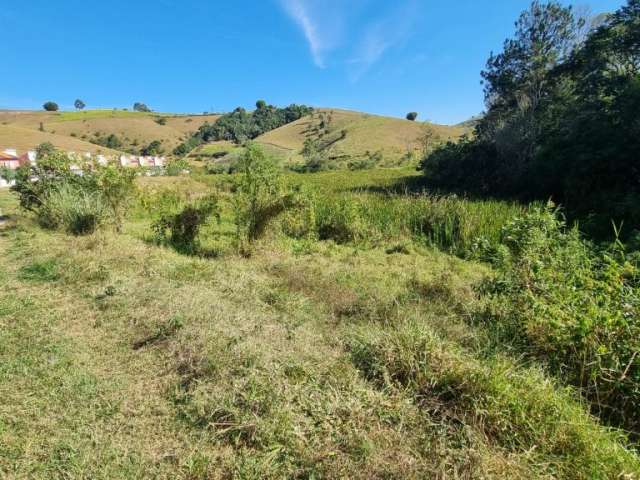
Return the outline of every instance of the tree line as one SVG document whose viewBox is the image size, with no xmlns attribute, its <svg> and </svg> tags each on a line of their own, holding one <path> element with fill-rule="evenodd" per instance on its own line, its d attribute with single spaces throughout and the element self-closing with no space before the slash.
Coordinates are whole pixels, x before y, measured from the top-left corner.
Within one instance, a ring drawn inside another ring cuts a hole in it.
<svg viewBox="0 0 640 480">
<path fill-rule="evenodd" d="M 580 215 L 595 214 L 607 219 L 631 220 L 633 226 L 640 224 L 640 120 L 640 0 L 632 0 L 615 12 L 596 20 L 579 16 L 571 7 L 564 7 L 558 1 L 542 2 L 536 0 L 518 18 L 514 37 L 505 41 L 502 52 L 490 56 L 482 74 L 487 112 L 478 122 L 471 137 L 441 146 L 423 160 L 422 167 L 431 186 L 485 195 L 514 197 L 527 200 L 551 198 L 564 204 L 570 212 Z"/>
<path fill-rule="evenodd" d="M 258 100 L 254 111 L 250 112 L 240 107 L 229 113 L 222 115 L 214 124 L 204 123 L 193 136 L 174 150 L 175 155 L 184 155 L 200 144 L 213 141 L 231 141 L 240 144 L 257 137 L 267 132 L 297 120 L 312 113 L 313 109 L 307 106 L 293 104 L 283 109 L 269 104 L 262 100 Z"/>
</svg>

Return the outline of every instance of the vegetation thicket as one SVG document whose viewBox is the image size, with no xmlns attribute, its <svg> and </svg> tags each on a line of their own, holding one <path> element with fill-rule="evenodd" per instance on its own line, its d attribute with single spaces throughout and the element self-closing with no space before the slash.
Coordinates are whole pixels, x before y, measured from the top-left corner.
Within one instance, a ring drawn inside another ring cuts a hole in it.
<svg viewBox="0 0 640 480">
<path fill-rule="evenodd" d="M 503 51 L 490 57 L 483 73 L 487 113 L 477 121 L 474 136 L 456 144 L 450 143 L 436 150 L 424 160 L 422 167 L 431 186 L 487 195 L 517 197 L 523 199 L 553 199 L 564 204 L 572 216 L 591 217 L 589 224 L 599 224 L 610 232 L 610 219 L 625 223 L 624 233 L 629 234 L 640 225 L 639 192 L 640 178 L 637 166 L 640 132 L 636 114 L 640 99 L 640 57 L 638 47 L 638 24 L 640 16 L 640 0 L 628 0 L 627 4 L 585 33 L 585 19 L 575 15 L 573 10 L 554 1 L 546 3 L 536 1 L 519 17 L 514 37 L 505 41 Z"/>
</svg>

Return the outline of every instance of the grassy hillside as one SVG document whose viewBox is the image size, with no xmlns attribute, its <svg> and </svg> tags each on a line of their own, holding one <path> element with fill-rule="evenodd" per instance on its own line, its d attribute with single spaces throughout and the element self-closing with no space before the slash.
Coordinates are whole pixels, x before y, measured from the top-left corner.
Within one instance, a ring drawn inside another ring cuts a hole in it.
<svg viewBox="0 0 640 480">
<path fill-rule="evenodd" d="M 301 183 L 316 194 L 314 221 L 300 224 L 293 210 L 272 222 L 249 254 L 239 255 L 234 245 L 234 192 L 228 175 L 139 178 L 141 191 L 121 235 L 106 228 L 83 238 L 43 229 L 17 206 L 9 191 L 0 191 L 0 211 L 9 217 L 0 230 L 0 329 L 0 477 L 37 479 L 60 478 L 140 479 L 429 478 L 589 479 L 638 478 L 640 461 L 621 432 L 602 426 L 573 392 L 536 365 L 495 342 L 488 329 L 474 314 L 487 308 L 476 287 L 493 274 L 491 266 L 449 255 L 455 241 L 499 234 L 503 222 L 526 207 L 498 202 L 391 195 L 388 190 L 413 181 L 416 174 L 407 168 L 285 176 L 286 183 Z M 220 221 L 206 222 L 198 237 L 203 256 L 184 255 L 152 234 L 151 225 L 167 207 L 215 193 L 221 206 Z M 316 236 L 288 233 L 312 223 L 323 225 Z M 457 215 L 454 230 L 447 227 L 447 216 Z"/>
<path fill-rule="evenodd" d="M 443 141 L 457 138 L 465 132 L 463 128 L 438 125 L 335 109 L 318 109 L 312 116 L 304 118 L 263 135 L 257 139 L 258 143 L 276 148 L 282 151 L 281 155 L 291 161 L 300 161 L 301 157 L 300 153 L 307 138 L 317 139 L 322 114 L 326 122 L 324 138 L 329 145 L 330 155 L 337 158 L 346 157 L 357 159 L 365 157 L 368 152 L 372 154 L 380 152 L 383 158 L 381 165 L 395 165 L 421 149 L 420 138 L 424 136 L 426 129 Z"/>
<path fill-rule="evenodd" d="M 40 133 L 41 126 L 46 133 L 67 138 L 66 143 L 79 150 L 82 145 L 78 141 L 89 143 L 98 136 L 105 137 L 115 134 L 122 143 L 121 150 L 140 149 L 155 140 L 160 141 L 165 153 L 169 153 L 191 133 L 195 131 L 205 122 L 213 122 L 219 117 L 215 115 L 175 115 L 114 110 L 87 110 L 76 112 L 30 112 L 0 111 L 0 126 L 17 127 L 28 130 L 13 131 L 1 139 L 0 146 L 19 148 L 32 148 L 38 145 L 35 143 L 39 137 L 30 132 Z M 102 147 L 88 147 L 84 145 L 83 151 L 107 150 Z M 62 139 L 56 137 L 60 148 L 66 148 Z"/>
<path fill-rule="evenodd" d="M 110 154 L 117 154 L 118 152 L 80 139 L 64 135 L 47 132 L 42 132 L 37 130 L 24 127 L 0 124 L 0 149 L 9 148 L 16 148 L 20 154 L 37 147 L 40 143 L 49 142 L 58 148 L 67 151 L 99 153 Z"/>
</svg>

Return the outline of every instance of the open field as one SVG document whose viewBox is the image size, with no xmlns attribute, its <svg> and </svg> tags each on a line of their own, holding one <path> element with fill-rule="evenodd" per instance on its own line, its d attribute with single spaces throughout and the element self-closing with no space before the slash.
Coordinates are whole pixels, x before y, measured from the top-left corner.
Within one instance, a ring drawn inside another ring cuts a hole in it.
<svg viewBox="0 0 640 480">
<path fill-rule="evenodd" d="M 120 235 L 107 228 L 82 238 L 40 228 L 7 190 L 0 191 L 0 210 L 10 218 L 0 231 L 0 282 L 0 475 L 9 478 L 182 478 L 186 479 L 377 478 L 559 478 L 580 479 L 639 478 L 640 461 L 622 432 L 602 426 L 575 393 L 534 364 L 495 344 L 483 325 L 472 320 L 483 304 L 476 287 L 494 272 L 489 264 L 459 258 L 475 234 L 498 234 L 504 222 L 527 207 L 491 201 L 440 200 L 399 194 L 399 186 L 414 185 L 416 173 L 408 169 L 381 169 L 368 171 L 286 175 L 285 181 L 315 192 L 316 223 L 344 220 L 355 236 L 340 237 L 337 230 L 324 231 L 325 239 L 284 234 L 294 223 L 288 214 L 273 221 L 247 257 L 234 251 L 232 175 L 139 178 L 141 192 Z M 193 201 L 215 192 L 221 203 L 221 223 L 209 222 L 200 234 L 201 249 L 213 252 L 207 256 L 183 255 L 170 246 L 159 244 L 150 227 L 162 206 L 176 196 Z M 447 228 L 446 217 L 454 212 L 471 217 L 467 228 Z M 419 230 L 413 220 L 428 219 Z"/>
</svg>

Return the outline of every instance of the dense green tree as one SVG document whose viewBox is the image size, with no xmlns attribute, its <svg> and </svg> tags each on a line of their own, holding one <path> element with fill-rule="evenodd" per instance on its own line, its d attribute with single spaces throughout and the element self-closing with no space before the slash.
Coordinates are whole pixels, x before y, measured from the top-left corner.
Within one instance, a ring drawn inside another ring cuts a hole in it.
<svg viewBox="0 0 640 480">
<path fill-rule="evenodd" d="M 59 109 L 59 107 L 57 103 L 50 101 L 47 102 L 43 104 L 43 109 L 47 111 L 58 111 Z"/>
<path fill-rule="evenodd" d="M 416 112 L 409 112 L 408 114 L 407 112 L 406 118 L 407 120 L 414 121 L 417 119 L 418 115 L 418 113 Z"/>
<path fill-rule="evenodd" d="M 38 159 L 46 157 L 54 153 L 55 149 L 54 145 L 52 143 L 48 142 L 43 142 L 36 147 L 36 156 Z"/>
<path fill-rule="evenodd" d="M 627 4 L 585 30 L 585 20 L 576 20 L 571 9 L 554 2 L 544 3 L 534 1 L 518 20 L 514 38 L 507 40 L 501 53 L 491 56 L 483 73 L 487 110 L 476 126 L 474 136 L 456 144 L 448 143 L 428 155 L 421 164 L 432 186 L 484 194 L 512 196 L 528 199 L 553 199 L 565 204 L 570 214 L 590 218 L 590 223 L 599 223 L 610 232 L 611 218 L 618 222 L 625 220 L 626 233 L 640 228 L 640 172 L 637 153 L 640 149 L 640 123 L 636 114 L 640 109 L 640 0 L 628 0 Z"/>
<path fill-rule="evenodd" d="M 163 148 L 161 142 L 157 140 L 153 140 L 155 141 L 150 142 L 147 146 L 141 149 L 141 154 L 144 155 L 148 156 L 157 155 L 161 154 L 163 152 Z"/>
<path fill-rule="evenodd" d="M 76 99 L 74 103 L 75 108 L 78 110 L 83 110 L 86 106 L 86 104 L 80 99 Z"/>
<path fill-rule="evenodd" d="M 145 104 L 140 102 L 136 102 L 133 106 L 133 110 L 137 112 L 151 112 L 151 109 Z"/>
<path fill-rule="evenodd" d="M 247 112 L 244 108 L 238 107 L 233 111 L 222 116 L 213 124 L 205 123 L 196 134 L 203 142 L 227 140 L 241 143 L 259 136 L 266 132 L 287 124 L 311 113 L 312 108 L 301 105 L 291 105 L 285 108 L 279 108 L 268 104 L 260 99 L 256 104 L 257 109 L 253 112 Z"/>
</svg>

